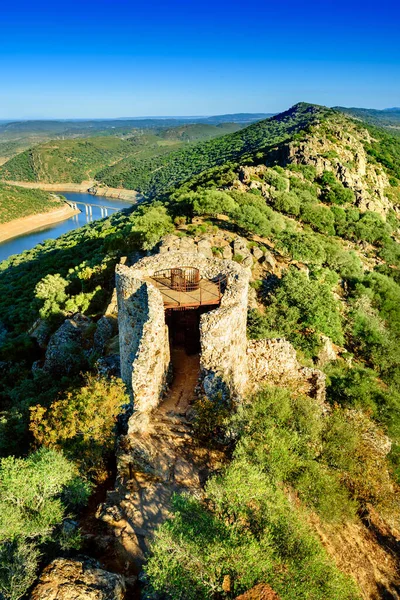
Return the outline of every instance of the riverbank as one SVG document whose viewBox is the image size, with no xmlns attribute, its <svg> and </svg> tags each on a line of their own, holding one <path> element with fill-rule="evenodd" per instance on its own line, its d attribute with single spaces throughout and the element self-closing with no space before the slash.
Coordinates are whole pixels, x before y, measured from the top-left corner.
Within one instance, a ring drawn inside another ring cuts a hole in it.
<svg viewBox="0 0 400 600">
<path fill-rule="evenodd" d="M 80 183 L 55 183 L 31 182 L 9 181 L 3 180 L 3 183 L 30 189 L 39 189 L 51 192 L 67 192 L 86 193 L 113 198 L 130 202 L 135 203 L 141 200 L 142 196 L 139 192 L 132 190 L 128 190 L 121 188 L 111 188 L 106 186 L 102 186 L 93 180 L 84 181 Z"/>
<path fill-rule="evenodd" d="M 3 242 L 17 236 L 25 234 L 45 226 L 60 222 L 73 216 L 81 212 L 78 210 L 72 209 L 66 202 L 62 207 L 50 212 L 35 214 L 8 222 L 9 223 L 0 224 L 0 242 Z"/>
</svg>

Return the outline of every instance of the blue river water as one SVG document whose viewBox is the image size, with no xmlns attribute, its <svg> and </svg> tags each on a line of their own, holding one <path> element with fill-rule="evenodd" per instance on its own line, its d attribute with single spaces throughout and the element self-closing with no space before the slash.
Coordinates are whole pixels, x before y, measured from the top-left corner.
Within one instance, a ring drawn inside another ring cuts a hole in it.
<svg viewBox="0 0 400 600">
<path fill-rule="evenodd" d="M 47 239 L 54 239 L 67 232 L 78 228 L 92 221 L 102 218 L 100 206 L 114 207 L 120 209 L 132 206 L 131 202 L 101 196 L 97 196 L 85 193 L 59 192 L 66 198 L 71 201 L 80 202 L 86 202 L 97 206 L 92 206 L 92 215 L 86 215 L 84 206 L 77 206 L 82 212 L 63 221 L 45 226 L 25 234 L 23 234 L 0 243 L 0 262 L 12 255 L 17 254 L 30 249 Z M 114 211 L 109 210 L 107 215 L 111 215 Z"/>
</svg>

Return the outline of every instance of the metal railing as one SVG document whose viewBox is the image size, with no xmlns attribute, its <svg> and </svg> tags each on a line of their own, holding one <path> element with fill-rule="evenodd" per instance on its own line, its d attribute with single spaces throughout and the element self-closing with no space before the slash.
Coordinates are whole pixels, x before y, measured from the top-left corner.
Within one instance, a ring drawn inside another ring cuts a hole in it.
<svg viewBox="0 0 400 600">
<path fill-rule="evenodd" d="M 170 307 L 198 306 L 203 305 L 219 304 L 226 287 L 226 275 L 221 275 L 212 279 L 201 279 L 199 270 L 192 267 L 182 267 L 157 271 L 151 278 L 157 283 L 164 299 L 164 305 Z"/>
</svg>

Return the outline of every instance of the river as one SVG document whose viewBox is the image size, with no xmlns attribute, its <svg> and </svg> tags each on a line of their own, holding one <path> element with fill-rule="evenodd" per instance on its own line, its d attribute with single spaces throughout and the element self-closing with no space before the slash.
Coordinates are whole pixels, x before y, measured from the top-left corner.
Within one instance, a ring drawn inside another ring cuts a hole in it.
<svg viewBox="0 0 400 600">
<path fill-rule="evenodd" d="M 25 234 L 23 234 L 0 243 L 0 262 L 12 255 L 17 254 L 30 249 L 47 239 L 54 239 L 67 232 L 78 228 L 95 220 L 102 218 L 100 206 L 106 206 L 120 209 L 132 206 L 131 202 L 101 196 L 97 196 L 86 193 L 66 192 L 60 192 L 64 197 L 73 202 L 86 202 L 97 206 L 92 206 L 92 215 L 86 215 L 85 210 L 83 206 L 77 206 L 82 212 L 63 221 L 45 226 Z M 108 215 L 115 213 L 109 210 Z"/>
</svg>

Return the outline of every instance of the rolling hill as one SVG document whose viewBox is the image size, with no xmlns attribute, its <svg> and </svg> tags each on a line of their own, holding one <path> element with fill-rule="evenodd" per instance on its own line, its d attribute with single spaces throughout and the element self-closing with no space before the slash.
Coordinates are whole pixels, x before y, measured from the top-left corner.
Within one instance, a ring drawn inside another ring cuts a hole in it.
<svg viewBox="0 0 400 600">
<path fill-rule="evenodd" d="M 334 107 L 343 113 L 372 125 L 385 128 L 391 131 L 391 133 L 400 135 L 400 108 L 394 108 L 381 110 L 361 108 L 358 108 Z"/>
<path fill-rule="evenodd" d="M 212 139 L 241 129 L 241 125 L 224 122 L 216 125 L 208 124 L 185 124 L 173 127 L 159 127 L 155 129 L 132 130 L 124 128 L 124 135 L 114 135 L 114 130 L 108 130 L 111 135 L 97 135 L 93 137 L 76 137 L 64 139 L 54 139 L 40 143 L 40 139 L 31 147 L 17 154 L 18 149 L 33 141 L 32 137 L 9 141 L 2 141 L 0 134 L 0 158 L 3 149 L 4 164 L 0 169 L 0 178 L 9 181 L 60 183 L 78 183 L 96 178 L 97 172 L 103 168 L 117 164 L 120 160 L 129 158 L 132 164 L 141 161 L 147 161 L 168 154 L 182 146 L 202 140 Z"/>
<path fill-rule="evenodd" d="M 105 184 L 114 187 L 123 187 L 136 190 L 146 195 L 153 196 L 162 191 L 194 174 L 229 161 L 234 161 L 248 153 L 258 152 L 263 153 L 267 152 L 270 147 L 280 143 L 306 128 L 324 116 L 325 109 L 306 104 L 299 104 L 292 109 L 274 117 L 253 124 L 235 133 L 185 148 L 164 156 L 156 156 L 149 159 L 137 160 L 129 157 L 112 166 L 105 168 L 97 173 L 96 179 Z"/>
<path fill-rule="evenodd" d="M 27 189 L 15 186 L 0 183 L 0 224 L 7 223 L 13 220 L 40 213 L 44 213 L 52 211 L 63 206 L 63 202 L 53 194 L 41 190 L 33 189 Z"/>
</svg>

